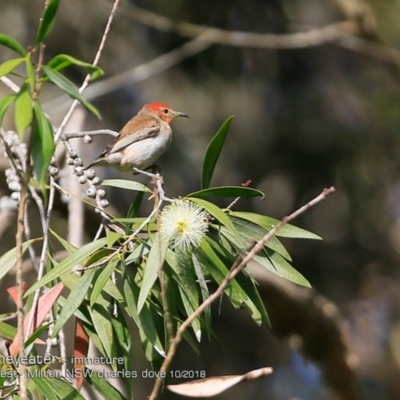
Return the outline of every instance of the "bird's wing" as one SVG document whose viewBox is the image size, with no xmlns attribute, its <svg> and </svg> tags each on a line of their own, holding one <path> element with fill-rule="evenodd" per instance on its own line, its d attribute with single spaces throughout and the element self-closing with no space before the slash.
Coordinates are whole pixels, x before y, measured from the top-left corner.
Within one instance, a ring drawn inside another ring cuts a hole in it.
<svg viewBox="0 0 400 400">
<path fill-rule="evenodd" d="M 123 127 L 118 136 L 111 141 L 105 150 L 101 154 L 98 158 L 102 158 L 108 154 L 112 154 L 122 150 L 132 144 L 143 140 L 148 138 L 157 136 L 160 130 L 160 122 L 153 118 L 141 118 L 139 121 L 134 118 Z M 133 134 L 131 133 L 136 132 Z"/>
</svg>

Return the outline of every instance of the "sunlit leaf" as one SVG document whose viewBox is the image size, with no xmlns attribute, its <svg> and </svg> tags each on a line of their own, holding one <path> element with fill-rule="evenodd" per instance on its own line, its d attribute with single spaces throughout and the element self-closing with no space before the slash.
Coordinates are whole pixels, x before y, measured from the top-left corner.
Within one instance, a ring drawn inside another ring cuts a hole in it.
<svg viewBox="0 0 400 400">
<path fill-rule="evenodd" d="M 40 24 L 38 30 L 35 43 L 35 47 L 38 47 L 46 38 L 51 31 L 54 24 L 55 17 L 56 15 L 60 0 L 48 0 L 40 20 Z"/>
<path fill-rule="evenodd" d="M 263 227 L 269 231 L 280 222 L 279 220 L 262 215 L 254 213 L 248 212 L 235 212 L 231 211 L 230 214 L 234 216 L 248 220 L 259 225 Z M 321 237 L 313 233 L 303 229 L 294 226 L 289 224 L 285 224 L 277 231 L 276 236 L 284 237 L 293 238 L 314 239 L 321 240 Z"/>
<path fill-rule="evenodd" d="M 34 106 L 34 127 L 32 139 L 32 155 L 35 174 L 40 186 L 44 189 L 44 185 L 46 184 L 46 179 L 49 165 L 55 149 L 52 126 L 45 115 L 39 103 L 36 102 Z"/>
<path fill-rule="evenodd" d="M 27 85 L 22 85 L 21 89 L 17 95 L 14 105 L 14 114 L 15 126 L 20 139 L 22 139 L 24 131 L 28 128 L 32 121 L 33 112 L 32 105 L 32 99 L 28 90 Z"/>
<path fill-rule="evenodd" d="M 277 253 L 273 253 L 268 255 L 268 257 L 260 252 L 258 255 L 254 256 L 253 260 L 277 275 L 283 278 L 302 286 L 311 287 L 311 286 L 307 279 L 299 272 L 295 269 L 282 257 Z"/>
<path fill-rule="evenodd" d="M 0 77 L 4 76 L 10 73 L 11 72 L 18 66 L 23 62 L 26 60 L 23 58 L 15 58 L 17 59 L 12 59 L 4 62 L 4 63 L 0 65 Z M 1 33 L 0 36 L 1 38 Z"/>
<path fill-rule="evenodd" d="M 25 297 L 32 293 L 37 289 L 45 285 L 53 280 L 58 278 L 67 272 L 70 272 L 73 267 L 78 265 L 82 265 L 87 258 L 93 253 L 107 244 L 107 238 L 101 238 L 82 247 L 72 254 L 71 254 L 62 261 L 60 263 L 57 267 L 48 272 L 44 277 L 34 284 L 32 286 L 25 294 Z"/>
<path fill-rule="evenodd" d="M 109 301 L 103 298 L 105 297 L 99 296 L 96 303 L 92 306 L 88 308 L 91 315 L 96 334 L 97 334 L 101 342 L 105 352 L 106 356 L 112 358 L 113 346 L 114 337 L 113 336 L 112 325 L 110 315 L 110 305 Z M 112 365 L 114 370 L 116 368 L 114 359 Z"/>
<path fill-rule="evenodd" d="M 237 234 L 236 230 L 231 220 L 227 214 L 217 206 L 214 204 L 203 199 L 195 198 L 191 198 L 190 200 L 196 203 L 206 210 L 206 211 L 222 224 L 224 225 L 235 235 Z"/>
<path fill-rule="evenodd" d="M 96 270 L 94 269 L 90 269 L 83 274 L 78 281 L 76 285 L 71 291 L 68 297 L 66 302 L 63 307 L 61 312 L 57 319 L 54 327 L 52 333 L 52 337 L 56 337 L 57 334 L 67 321 L 74 313 L 80 305 L 85 297 L 94 277 Z"/>
<path fill-rule="evenodd" d="M 124 189 L 151 193 L 150 189 L 144 185 L 138 182 L 126 180 L 118 179 L 112 179 L 108 180 L 101 181 L 96 185 L 109 186 L 116 187 Z"/>
<path fill-rule="evenodd" d="M 251 188 L 239 186 L 226 186 L 222 187 L 216 187 L 205 189 L 188 194 L 186 197 L 244 197 L 242 198 L 249 197 L 255 197 L 260 196 L 263 200 L 265 197 L 264 193 L 258 190 Z"/>
<path fill-rule="evenodd" d="M 214 169 L 225 141 L 225 139 L 232 121 L 233 119 L 233 115 L 225 121 L 219 130 L 213 138 L 209 144 L 204 157 L 202 169 L 202 177 L 201 188 L 204 189 L 208 188 L 213 175 Z"/>
<path fill-rule="evenodd" d="M 158 271 L 164 260 L 167 247 L 167 241 L 162 239 L 160 235 L 156 235 L 150 251 L 146 265 L 144 271 L 143 282 L 140 291 L 138 302 L 138 313 L 140 313 L 149 293 L 153 286 L 156 280 L 158 275 Z"/>
<path fill-rule="evenodd" d="M 27 56 L 26 55 L 26 51 L 21 44 L 11 37 L 5 34 L 0 33 L 0 45 L 3 45 L 11 49 L 19 54 L 23 57 Z"/>
<path fill-rule="evenodd" d="M 8 109 L 15 99 L 16 97 L 16 95 L 12 94 L 13 95 L 8 95 L 0 99 L 0 126 L 1 126 L 3 119 Z"/>
<path fill-rule="evenodd" d="M 57 71 L 60 71 L 68 67 L 72 66 L 76 66 L 83 67 L 90 75 L 92 80 L 96 79 L 104 74 L 104 71 L 99 67 L 83 61 L 66 54 L 58 54 L 52 59 L 47 63 L 47 66 Z"/>
<path fill-rule="evenodd" d="M 16 247 L 3 254 L 0 258 L 0 281 L 16 263 L 17 255 L 17 249 Z M 24 253 L 28 247 L 29 246 L 36 241 L 41 239 L 32 239 L 23 243 L 22 248 L 22 252 Z"/>
<path fill-rule="evenodd" d="M 58 398 L 63 399 L 86 400 L 71 384 L 64 380 L 57 378 L 53 377 L 49 377 L 44 374 L 38 379 L 43 379 L 53 390 L 53 392 L 57 394 Z"/>
<path fill-rule="evenodd" d="M 124 396 L 113 386 L 103 377 L 99 377 L 99 373 L 94 371 L 92 373 L 87 375 L 86 379 L 90 385 L 94 387 L 102 396 L 105 399 L 122 400 L 126 400 L 126 397 Z M 132 371 L 126 371 L 125 374 L 126 375 Z M 134 378 L 134 376 L 131 377 Z"/>
<path fill-rule="evenodd" d="M 109 261 L 108 265 L 103 269 L 102 270 L 100 274 L 97 278 L 94 284 L 93 290 L 92 290 L 90 298 L 90 304 L 92 307 L 95 303 L 98 297 L 102 291 L 108 280 L 109 280 L 112 273 L 114 271 L 118 261 L 117 259 L 112 259 L 114 260 Z"/>
</svg>

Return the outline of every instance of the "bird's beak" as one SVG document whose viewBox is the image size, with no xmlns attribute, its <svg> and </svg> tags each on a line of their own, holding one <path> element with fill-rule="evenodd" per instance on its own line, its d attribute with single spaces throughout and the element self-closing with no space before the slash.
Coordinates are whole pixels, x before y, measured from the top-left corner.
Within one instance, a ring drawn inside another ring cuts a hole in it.
<svg viewBox="0 0 400 400">
<path fill-rule="evenodd" d="M 189 116 L 182 112 L 177 111 L 173 111 L 172 116 L 173 114 L 173 118 L 180 117 L 184 117 L 189 118 Z"/>
</svg>

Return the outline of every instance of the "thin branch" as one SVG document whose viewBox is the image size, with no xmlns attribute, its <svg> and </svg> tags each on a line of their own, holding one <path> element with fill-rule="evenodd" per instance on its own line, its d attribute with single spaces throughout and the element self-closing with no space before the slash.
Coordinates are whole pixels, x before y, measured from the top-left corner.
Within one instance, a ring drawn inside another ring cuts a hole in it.
<svg viewBox="0 0 400 400">
<path fill-rule="evenodd" d="M 326 199 L 329 195 L 335 191 L 334 186 L 328 189 L 324 189 L 322 193 L 314 199 L 290 215 L 285 217 L 264 236 L 261 240 L 256 243 L 245 257 L 240 256 L 236 261 L 227 275 L 214 293 L 203 302 L 182 324 L 178 329 L 165 358 L 159 372 L 167 372 L 174 356 L 179 343 L 182 339 L 184 333 L 193 321 L 197 318 L 217 299 L 221 296 L 228 285 L 243 269 L 264 246 L 277 232 L 280 228 L 294 219 L 318 203 Z M 155 400 L 161 387 L 163 382 L 162 373 L 160 373 L 154 385 L 148 400 Z"/>
<path fill-rule="evenodd" d="M 61 140 L 65 141 L 76 138 L 81 138 L 87 136 L 88 136 L 110 135 L 115 137 L 120 133 L 109 129 L 99 129 L 101 130 L 85 131 L 79 132 L 63 133 L 61 136 Z"/>
</svg>

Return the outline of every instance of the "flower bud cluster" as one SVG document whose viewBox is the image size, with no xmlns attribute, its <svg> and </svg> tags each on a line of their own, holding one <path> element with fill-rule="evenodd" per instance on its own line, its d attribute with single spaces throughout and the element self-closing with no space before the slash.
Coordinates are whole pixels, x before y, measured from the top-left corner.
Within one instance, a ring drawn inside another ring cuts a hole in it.
<svg viewBox="0 0 400 400">
<path fill-rule="evenodd" d="M 86 169 L 83 164 L 82 160 L 74 149 L 70 148 L 68 151 L 67 160 L 67 164 L 73 167 L 74 173 L 77 175 L 79 184 L 84 184 L 88 183 L 89 187 L 86 192 L 87 196 L 94 199 L 98 199 L 98 203 L 101 207 L 105 208 L 110 204 L 106 198 L 106 193 L 104 189 L 96 189 L 95 185 L 100 181 L 100 178 L 96 175 L 96 171 L 92 168 Z M 92 141 L 92 137 L 90 135 L 86 135 L 84 138 L 85 143 L 89 143 Z"/>
<path fill-rule="evenodd" d="M 7 131 L 3 137 L 9 151 L 4 150 L 4 154 L 7 158 L 11 156 L 13 160 L 13 164 L 9 168 L 5 170 L 6 181 L 9 189 L 11 192 L 10 198 L 16 203 L 19 201 L 21 188 L 20 178 L 15 167 L 22 168 L 22 159 L 25 159 L 27 153 L 27 149 L 26 144 L 20 141 L 18 135 L 13 131 Z"/>
</svg>

